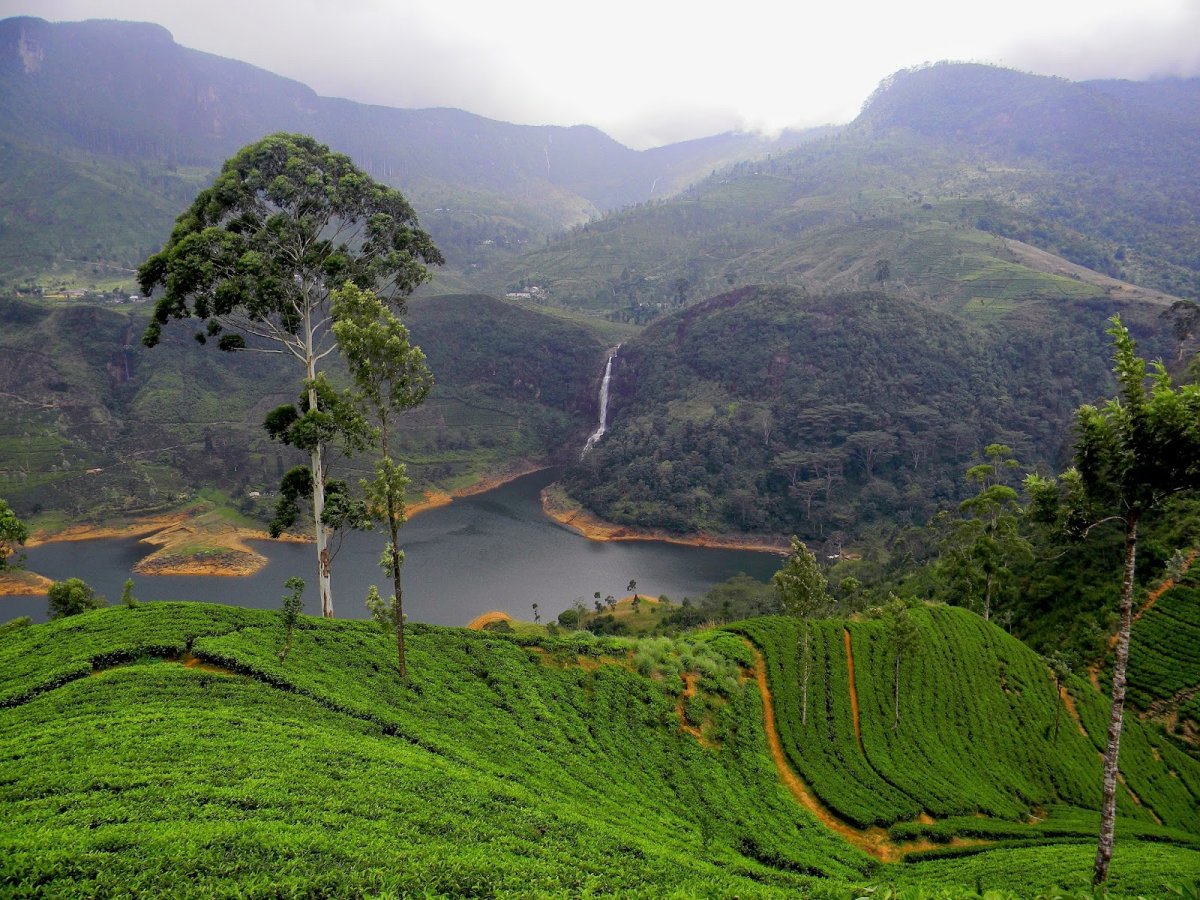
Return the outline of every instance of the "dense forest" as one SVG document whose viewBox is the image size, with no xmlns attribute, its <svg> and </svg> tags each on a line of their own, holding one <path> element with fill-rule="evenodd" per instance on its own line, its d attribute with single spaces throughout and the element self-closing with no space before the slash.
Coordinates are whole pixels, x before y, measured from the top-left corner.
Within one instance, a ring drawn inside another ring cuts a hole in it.
<svg viewBox="0 0 1200 900">
<path fill-rule="evenodd" d="M 814 296 L 796 288 L 750 287 L 725 294 L 658 321 L 620 351 L 614 367 L 609 435 L 563 479 L 569 491 L 603 518 L 614 522 L 681 532 L 788 532 L 838 548 L 878 522 L 899 526 L 927 520 L 939 507 L 963 496 L 962 473 L 990 442 L 1006 443 L 1030 467 L 1058 468 L 1064 459 L 1075 407 L 1097 399 L 1111 386 L 1103 322 L 1115 306 L 1107 301 L 1025 305 L 1005 318 L 1002 327 L 984 328 L 928 306 L 877 293 Z M 1170 349 L 1170 331 L 1163 322 L 1141 316 L 1149 353 Z"/>
</svg>

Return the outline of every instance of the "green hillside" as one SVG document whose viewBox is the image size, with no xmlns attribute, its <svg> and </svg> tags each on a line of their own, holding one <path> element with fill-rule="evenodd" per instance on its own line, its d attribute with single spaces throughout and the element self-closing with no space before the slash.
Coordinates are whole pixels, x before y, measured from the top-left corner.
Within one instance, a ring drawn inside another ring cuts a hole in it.
<svg viewBox="0 0 1200 900">
<path fill-rule="evenodd" d="M 32 302 L 0 298 L 0 354 L 15 363 L 0 370 L 0 494 L 24 515 L 53 510 L 92 519 L 177 505 L 203 488 L 214 488 L 245 500 L 248 491 L 270 492 L 293 459 L 289 449 L 270 442 L 260 423 L 272 407 L 294 399 L 298 386 L 294 373 L 278 357 L 261 354 L 221 354 L 196 345 L 186 324 L 168 329 L 160 346 L 148 351 L 139 341 L 150 311 L 143 305 Z M 452 488 L 526 462 L 552 457 L 594 418 L 594 376 L 603 362 L 603 343 L 580 324 L 478 295 L 412 300 L 405 320 L 429 358 L 438 381 L 430 400 L 403 420 L 396 439 L 419 490 Z M 352 460 L 340 472 L 354 472 Z"/>
<path fill-rule="evenodd" d="M 133 267 L 162 244 L 172 221 L 194 194 L 238 148 L 276 130 L 306 133 L 350 156 L 372 176 L 402 189 L 453 266 L 437 287 L 442 292 L 467 288 L 462 275 L 474 275 L 558 230 L 609 209 L 674 192 L 718 166 L 796 146 L 811 135 L 786 132 L 774 139 L 730 133 L 645 151 L 633 151 L 592 127 L 519 126 L 452 109 L 399 110 L 319 96 L 305 85 L 244 63 L 181 47 L 161 25 L 117 21 L 49 22 L 29 16 L 0 20 L 0 183 L 8 201 L 0 214 L 0 279 L 15 282 L 56 274 L 84 287 L 99 265 Z"/>
<path fill-rule="evenodd" d="M 947 64 L 898 73 L 879 87 L 857 120 L 840 133 L 764 160 L 735 164 L 671 198 L 616 212 L 576 228 L 511 262 L 508 281 L 538 283 L 559 303 L 645 321 L 671 309 L 740 285 L 768 282 L 792 284 L 818 293 L 879 287 L 893 294 L 928 299 L 970 318 L 999 319 L 1025 300 L 1177 295 L 1192 298 L 1200 287 L 1194 170 L 1200 162 L 1199 80 L 1138 84 L 1123 82 L 1074 83 L 987 66 Z"/>
<path fill-rule="evenodd" d="M 859 827 L 891 825 L 893 835 L 915 834 L 1026 837 L 1039 832 L 1058 833 L 1062 820 L 1078 821 L 1077 810 L 1099 807 L 1101 760 L 1108 711 L 1106 701 L 1081 678 L 1070 682 L 1071 709 L 1056 695 L 1053 677 L 1044 662 L 1019 641 L 971 613 L 952 607 L 920 607 L 909 612 L 921 624 L 921 641 L 901 659 L 899 726 L 893 727 L 894 655 L 883 621 L 820 622 L 810 643 L 809 722 L 801 724 L 799 629 L 794 621 L 765 618 L 738 626 L 764 649 L 785 747 L 801 775 L 831 810 Z M 1200 765 L 1158 730 L 1131 724 L 1122 737 L 1124 789 L 1117 806 L 1134 833 L 1149 823 L 1195 834 L 1200 830 Z M 856 735 L 850 685 L 855 686 L 861 736 Z M 910 825 L 922 812 L 937 818 L 937 824 Z"/>
<path fill-rule="evenodd" d="M 579 638 L 516 641 L 491 634 L 417 625 L 410 630 L 411 683 L 392 675 L 392 642 L 368 623 L 304 619 L 285 666 L 278 661 L 282 630 L 272 613 L 196 604 L 144 604 L 0 632 L 0 883 L 8 896 L 107 896 L 129 892 L 181 895 L 664 896 L 862 896 L 861 886 L 888 882 L 911 893 L 936 886 L 957 898 L 989 886 L 1023 897 L 1086 883 L 1092 851 L 1091 783 L 1099 784 L 1099 761 L 1067 713 L 1051 756 L 1038 741 L 1053 715 L 1050 679 L 1029 651 L 967 612 L 942 608 L 921 613 L 920 688 L 905 684 L 902 729 L 892 734 L 871 693 L 890 694 L 890 667 L 873 655 L 878 623 L 851 622 L 865 757 L 856 770 L 890 788 L 873 814 L 869 796 L 853 801 L 846 778 L 799 735 L 788 673 L 796 645 L 791 623 L 775 619 L 744 626 L 764 653 L 775 699 L 771 705 L 792 764 L 830 806 L 866 805 L 860 819 L 898 823 L 873 846 L 910 852 L 906 863 L 885 864 L 845 842 L 785 790 L 771 755 L 762 698 L 750 671 L 755 653 L 731 631 L 634 644 Z M 1112 886 L 1117 896 L 1156 895 L 1200 878 L 1196 814 L 1200 767 L 1159 737 L 1134 726 L 1125 776 L 1146 805 L 1123 808 Z M 820 706 L 836 713 L 810 716 L 844 760 L 862 759 L 845 712 L 845 663 L 836 623 L 822 623 Z M 903 824 L 925 807 L 937 808 L 940 819 Z M 1091 729 L 1091 707 L 1078 688 L 1082 722 Z"/>
<path fill-rule="evenodd" d="M 1131 647 L 1128 699 L 1146 715 L 1159 722 L 1195 747 L 1200 747 L 1200 588 L 1193 575 L 1190 579 L 1163 593 L 1136 621 Z"/>
<path fill-rule="evenodd" d="M 1116 308 L 1130 322 L 1149 357 L 1171 351 L 1170 331 L 1153 308 L 1104 300 L 1026 302 L 1007 316 L 1003 325 L 963 321 L 960 316 L 902 296 L 874 293 L 815 295 L 794 287 L 752 286 L 726 293 L 660 319 L 622 347 L 613 369 L 608 433 L 589 456 L 569 469 L 563 482 L 571 495 L 608 522 L 676 531 L 795 533 L 809 541 L 860 535 L 874 523 L 900 525 L 923 521 L 941 506 L 961 498 L 963 472 L 989 442 L 1007 443 L 1026 465 L 1058 468 L 1075 408 L 1105 395 L 1111 384 L 1104 321 Z"/>
</svg>

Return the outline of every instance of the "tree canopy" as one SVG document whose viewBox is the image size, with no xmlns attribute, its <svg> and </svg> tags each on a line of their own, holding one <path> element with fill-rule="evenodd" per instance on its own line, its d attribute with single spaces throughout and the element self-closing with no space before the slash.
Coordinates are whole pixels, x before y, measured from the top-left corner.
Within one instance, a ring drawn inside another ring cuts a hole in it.
<svg viewBox="0 0 1200 900">
<path fill-rule="evenodd" d="M 300 365 L 307 399 L 303 414 L 313 420 L 323 412 L 317 367 L 337 348 L 330 300 L 334 290 L 347 283 L 376 292 L 386 305 L 399 309 L 404 297 L 429 277 L 427 265 L 444 262 L 427 233 L 419 229 L 413 209 L 399 192 L 372 179 L 348 158 L 304 135 L 279 133 L 245 147 L 227 161 L 212 186 L 200 192 L 177 222 L 164 249 L 144 262 L 137 273 L 144 293 L 163 289 L 142 340 L 153 348 L 170 318 L 206 319 L 206 328 L 195 335 L 201 344 L 215 337 L 221 350 L 251 349 L 290 355 Z M 326 531 L 326 438 L 307 442 L 320 600 L 324 616 L 332 616 L 331 558 Z"/>
<path fill-rule="evenodd" d="M 168 319 L 194 317 L 209 320 L 207 339 L 228 327 L 282 341 L 293 354 L 303 354 L 304 311 L 327 300 L 331 291 L 349 281 L 391 302 L 405 296 L 429 277 L 426 266 L 444 261 L 428 235 L 418 228 L 414 210 L 399 192 L 372 179 L 349 159 L 305 135 L 279 133 L 247 146 L 226 162 L 212 186 L 200 192 L 176 223 L 164 248 L 140 265 L 137 278 L 144 293 L 164 289 L 142 342 L 154 347 Z M 240 343 L 229 334 L 221 348 L 234 350 Z M 313 338 L 328 334 L 328 321 L 321 324 Z"/>
</svg>

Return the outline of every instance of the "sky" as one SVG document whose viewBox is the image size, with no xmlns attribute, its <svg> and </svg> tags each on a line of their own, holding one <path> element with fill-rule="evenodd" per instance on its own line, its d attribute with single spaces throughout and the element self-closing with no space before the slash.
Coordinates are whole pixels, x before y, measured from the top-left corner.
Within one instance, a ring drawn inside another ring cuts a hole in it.
<svg viewBox="0 0 1200 900">
<path fill-rule="evenodd" d="M 303 82 L 322 95 L 408 108 L 448 106 L 519 124 L 595 125 L 627 145 L 639 149 L 731 130 L 775 132 L 783 128 L 849 122 L 881 79 L 900 69 L 941 60 L 986 62 L 1075 80 L 1112 77 L 1138 79 L 1200 76 L 1200 0 L 1011 0 L 986 4 L 973 0 L 829 0 L 804 3 L 781 0 L 608 0 L 587 5 L 567 0 L 183 0 L 0 0 L 0 18 L 28 14 L 54 21 L 106 18 L 156 22 L 166 27 L 181 45 L 245 61 Z"/>
</svg>

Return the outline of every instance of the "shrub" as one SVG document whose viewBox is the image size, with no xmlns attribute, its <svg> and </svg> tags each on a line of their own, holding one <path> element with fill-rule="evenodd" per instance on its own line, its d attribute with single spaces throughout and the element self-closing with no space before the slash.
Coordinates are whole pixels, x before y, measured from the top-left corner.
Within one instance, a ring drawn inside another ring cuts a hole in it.
<svg viewBox="0 0 1200 900">
<path fill-rule="evenodd" d="M 27 627 L 33 623 L 29 616 L 21 616 L 0 624 L 0 635 L 15 631 Z"/>
<path fill-rule="evenodd" d="M 50 617 L 56 619 L 104 607 L 107 601 L 82 580 L 78 578 L 70 578 L 65 581 L 54 583 L 49 589 L 47 594 Z"/>
</svg>

